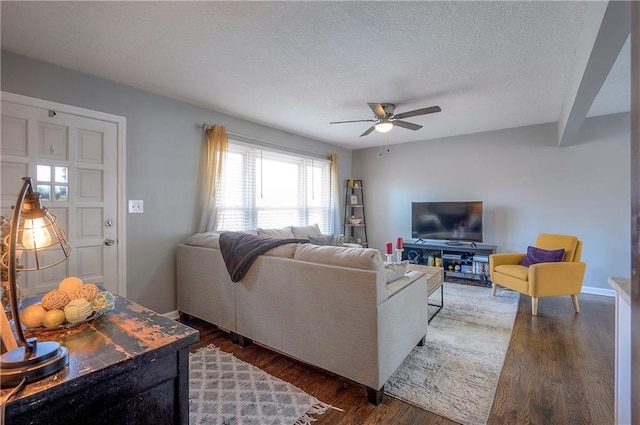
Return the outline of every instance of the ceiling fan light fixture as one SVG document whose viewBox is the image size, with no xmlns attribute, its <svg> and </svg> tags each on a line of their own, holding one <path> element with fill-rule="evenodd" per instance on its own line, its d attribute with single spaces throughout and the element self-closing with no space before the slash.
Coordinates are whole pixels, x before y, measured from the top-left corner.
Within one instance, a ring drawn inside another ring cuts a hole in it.
<svg viewBox="0 0 640 425">
<path fill-rule="evenodd" d="M 393 127 L 393 123 L 385 120 L 375 124 L 375 128 L 378 132 L 385 133 L 390 131 Z"/>
</svg>

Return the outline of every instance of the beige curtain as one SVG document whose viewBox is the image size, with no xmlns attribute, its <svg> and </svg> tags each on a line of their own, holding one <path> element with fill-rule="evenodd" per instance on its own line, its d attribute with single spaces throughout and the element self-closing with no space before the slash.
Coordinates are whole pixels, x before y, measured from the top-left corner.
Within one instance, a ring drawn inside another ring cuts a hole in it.
<svg viewBox="0 0 640 425">
<path fill-rule="evenodd" d="M 334 153 L 330 154 L 331 166 L 331 204 L 332 212 L 331 216 L 332 220 L 331 227 L 334 234 L 341 234 L 340 228 L 339 195 L 338 172 L 338 155 Z"/>
<path fill-rule="evenodd" d="M 203 187 L 202 211 L 198 231 L 203 232 L 216 230 L 217 214 L 217 201 L 220 194 L 223 166 L 226 159 L 228 148 L 228 140 L 225 127 L 214 125 L 206 130 L 206 134 L 207 142 L 206 146 L 205 181 Z"/>
</svg>

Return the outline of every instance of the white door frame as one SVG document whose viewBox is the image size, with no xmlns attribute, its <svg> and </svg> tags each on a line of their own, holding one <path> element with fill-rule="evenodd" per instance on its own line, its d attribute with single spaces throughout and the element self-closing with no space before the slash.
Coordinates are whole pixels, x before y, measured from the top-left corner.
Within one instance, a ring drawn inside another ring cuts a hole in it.
<svg viewBox="0 0 640 425">
<path fill-rule="evenodd" d="M 117 261 L 118 265 L 117 276 L 117 291 L 120 296 L 126 297 L 126 185 L 126 118 L 121 116 L 101 112 L 36 98 L 21 95 L 4 91 L 0 91 L 1 100 L 26 106 L 59 111 L 68 114 L 114 123 L 117 127 L 117 168 L 116 172 L 117 186 L 117 217 L 118 229 L 117 236 L 118 240 L 117 246 Z"/>
</svg>

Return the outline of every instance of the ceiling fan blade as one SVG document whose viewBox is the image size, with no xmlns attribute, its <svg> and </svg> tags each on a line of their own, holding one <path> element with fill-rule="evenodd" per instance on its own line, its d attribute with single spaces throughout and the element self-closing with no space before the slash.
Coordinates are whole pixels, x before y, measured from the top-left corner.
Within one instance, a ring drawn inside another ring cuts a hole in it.
<svg viewBox="0 0 640 425">
<path fill-rule="evenodd" d="M 393 118 L 398 119 L 402 119 L 416 116 L 439 112 L 442 110 L 439 106 L 431 106 L 433 107 L 429 107 L 411 111 L 406 112 L 395 115 Z"/>
<path fill-rule="evenodd" d="M 415 131 L 418 130 L 424 126 L 420 125 L 419 125 L 399 120 L 393 120 L 393 125 L 401 127 Z"/>
<path fill-rule="evenodd" d="M 345 121 L 331 122 L 328 124 L 334 124 L 347 123 L 364 122 L 375 122 L 375 120 L 369 119 L 365 120 L 355 120 Z"/>
<path fill-rule="evenodd" d="M 361 137 L 366 136 L 370 134 L 370 133 L 374 131 L 375 127 L 376 126 L 372 126 L 369 128 L 359 136 Z"/>
<path fill-rule="evenodd" d="M 381 103 L 368 103 L 367 104 L 377 117 L 384 117 L 387 115 Z"/>
</svg>

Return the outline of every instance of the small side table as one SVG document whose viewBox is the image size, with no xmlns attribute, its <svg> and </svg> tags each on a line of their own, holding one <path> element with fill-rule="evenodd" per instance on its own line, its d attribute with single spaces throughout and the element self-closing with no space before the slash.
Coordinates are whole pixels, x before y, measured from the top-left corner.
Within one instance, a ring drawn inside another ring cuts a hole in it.
<svg viewBox="0 0 640 425">
<path fill-rule="evenodd" d="M 199 332 L 174 320 L 169 319 L 124 298 L 116 296 L 115 309 L 96 320 L 66 329 L 25 333 L 27 338 L 35 336 L 41 341 L 48 340 L 57 341 L 69 349 L 69 365 L 55 374 L 27 385 L 6 406 L 6 423 L 21 424 L 140 424 L 189 424 L 189 346 L 199 340 Z M 1 389 L 0 397 L 5 397 L 12 388 Z"/>
<path fill-rule="evenodd" d="M 427 279 L 428 289 L 428 299 L 436 290 L 440 289 L 440 304 L 427 303 L 430 306 L 437 307 L 436 311 L 429 317 L 428 322 L 430 322 L 440 311 L 443 307 L 444 303 L 443 289 L 444 277 L 444 269 L 440 267 L 436 267 L 413 264 L 409 264 L 408 269 L 418 271 L 424 273 Z"/>
</svg>

